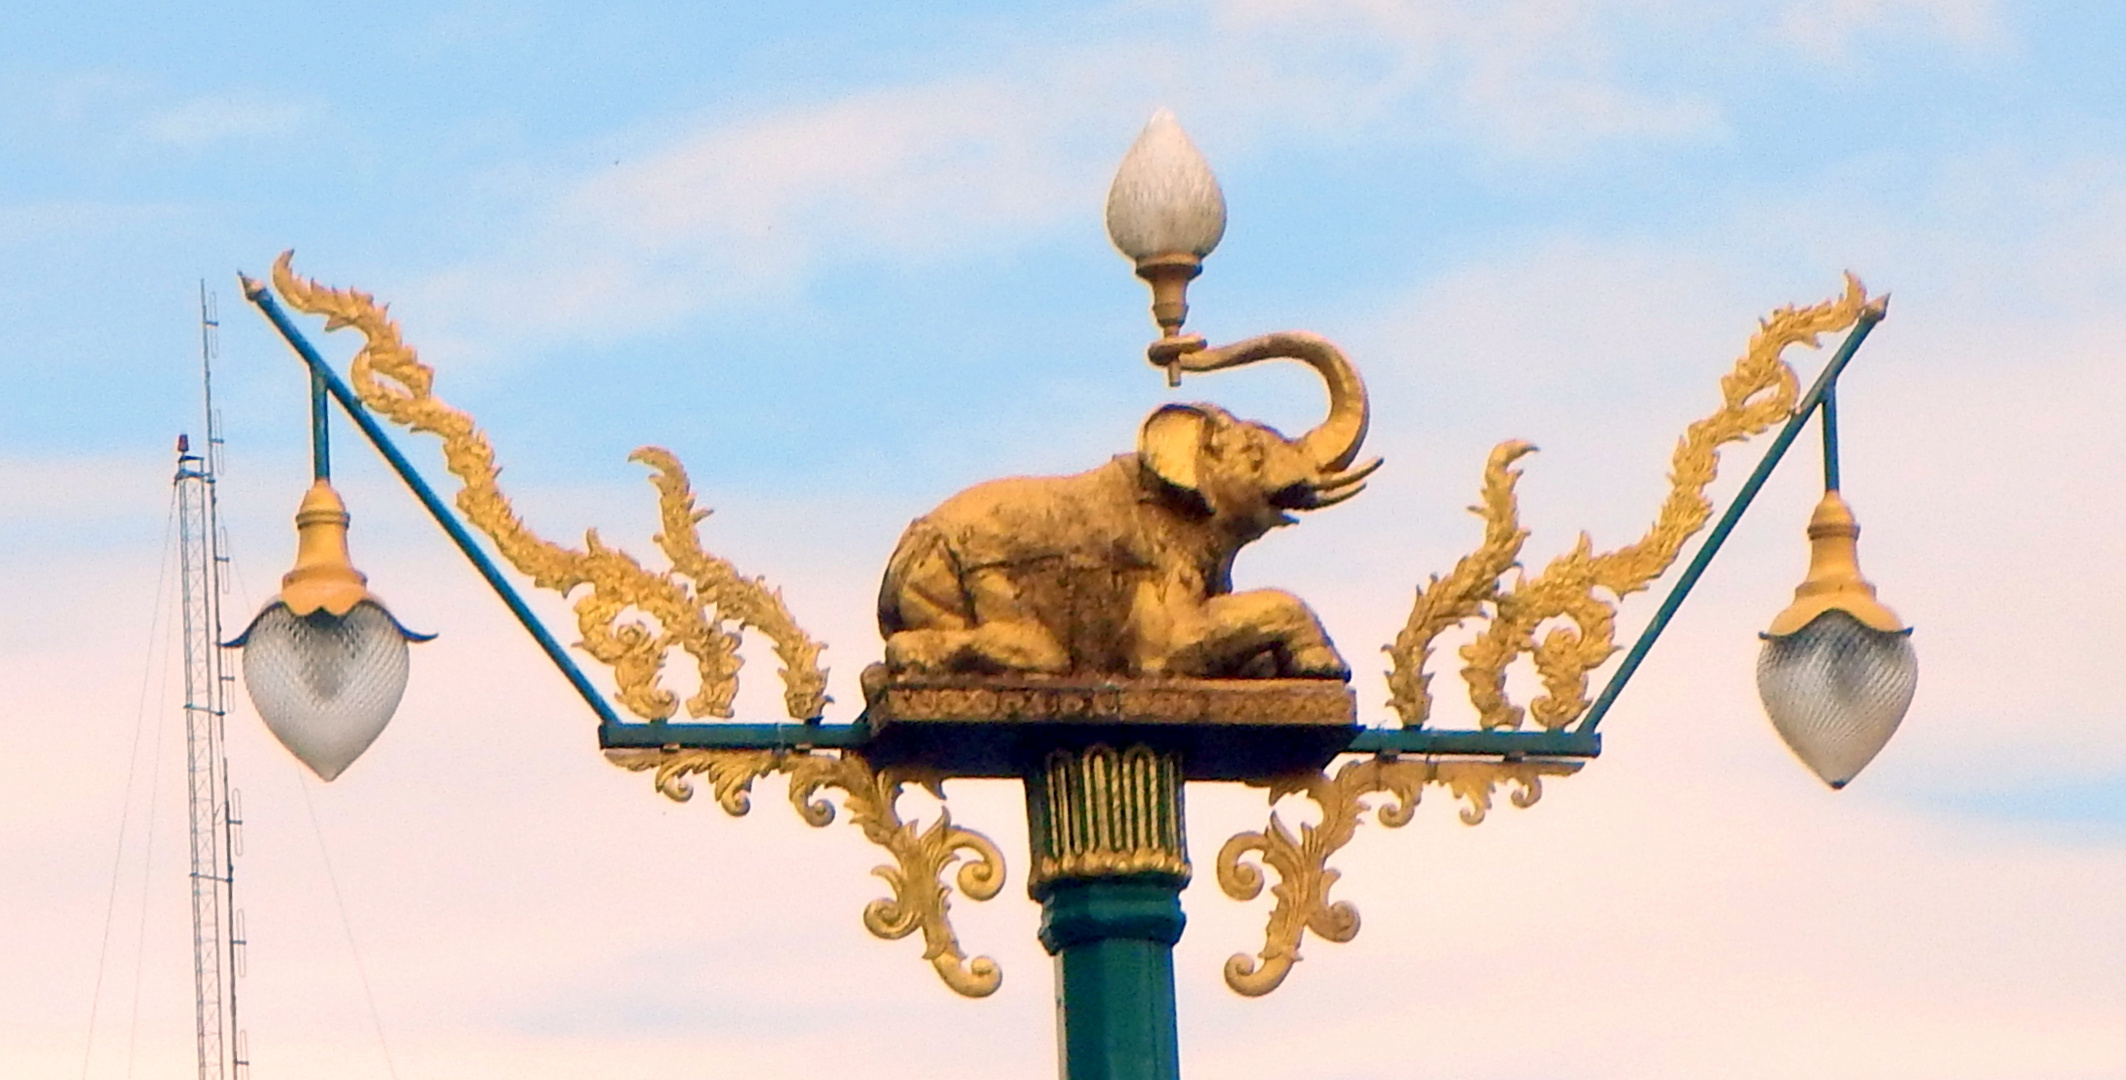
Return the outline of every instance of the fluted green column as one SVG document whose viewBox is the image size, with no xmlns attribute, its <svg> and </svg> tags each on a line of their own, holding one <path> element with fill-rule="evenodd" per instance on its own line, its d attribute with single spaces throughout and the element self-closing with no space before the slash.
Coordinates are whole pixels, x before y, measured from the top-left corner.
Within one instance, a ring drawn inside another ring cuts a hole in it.
<svg viewBox="0 0 2126 1080">
<path fill-rule="evenodd" d="M 1178 896 L 1190 877 L 1182 823 L 1182 776 L 1178 756 L 1139 745 L 1122 750 L 1098 746 L 1051 752 L 1026 782 L 1033 861 L 1030 891 L 1044 906 L 1039 940 L 1056 959 L 1059 1052 L 1063 1080 L 1179 1080 L 1179 1065 L 1172 955 L 1185 923 Z"/>
</svg>

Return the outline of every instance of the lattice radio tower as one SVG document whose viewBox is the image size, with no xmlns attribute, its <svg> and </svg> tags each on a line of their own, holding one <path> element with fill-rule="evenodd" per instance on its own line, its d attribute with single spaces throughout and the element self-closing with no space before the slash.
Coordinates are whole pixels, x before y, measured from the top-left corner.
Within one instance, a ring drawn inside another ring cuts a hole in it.
<svg viewBox="0 0 2126 1080">
<path fill-rule="evenodd" d="M 218 351 L 218 324 L 214 296 L 200 283 L 201 351 L 205 436 L 201 452 L 194 453 L 186 436 L 179 436 L 175 483 L 179 505 L 190 840 L 190 882 L 196 1010 L 198 1080 L 245 1080 L 248 1074 L 247 1041 L 237 1025 L 236 978 L 243 974 L 244 916 L 234 905 L 234 860 L 240 846 L 240 795 L 230 784 L 224 744 L 225 716 L 235 680 L 223 648 L 221 611 L 229 562 L 219 515 L 216 482 L 223 442 L 212 394 L 212 367 Z"/>
</svg>

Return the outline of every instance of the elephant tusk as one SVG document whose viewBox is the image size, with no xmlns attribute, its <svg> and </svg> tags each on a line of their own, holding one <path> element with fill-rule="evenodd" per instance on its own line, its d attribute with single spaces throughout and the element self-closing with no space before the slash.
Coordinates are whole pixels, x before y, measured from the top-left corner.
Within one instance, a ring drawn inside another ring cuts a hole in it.
<svg viewBox="0 0 2126 1080">
<path fill-rule="evenodd" d="M 1321 497 L 1308 509 L 1321 509 L 1347 501 L 1365 489 L 1366 485 L 1362 481 L 1348 490 L 1332 495 Z"/>
<path fill-rule="evenodd" d="M 1341 488 L 1366 479 L 1382 466 L 1384 460 L 1376 456 L 1372 461 L 1348 471 L 1327 476 L 1316 482 L 1315 486 L 1317 490 L 1331 490 Z"/>
</svg>

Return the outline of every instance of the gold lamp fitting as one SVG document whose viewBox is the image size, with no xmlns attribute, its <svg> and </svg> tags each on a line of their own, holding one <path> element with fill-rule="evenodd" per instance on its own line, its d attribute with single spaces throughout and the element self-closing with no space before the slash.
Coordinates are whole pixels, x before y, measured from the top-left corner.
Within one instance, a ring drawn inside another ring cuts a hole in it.
<svg viewBox="0 0 2126 1080">
<path fill-rule="evenodd" d="M 350 518 L 340 497 L 327 480 L 317 479 L 301 501 L 296 517 L 298 544 L 296 566 L 283 577 L 282 601 L 293 615 L 304 616 L 321 609 L 337 617 L 343 617 L 364 599 L 372 599 L 366 588 L 367 577 L 352 566 L 347 537 Z"/>
<path fill-rule="evenodd" d="M 1180 385 L 1180 358 L 1208 347 L 1202 335 L 1180 333 L 1188 312 L 1186 297 L 1188 284 L 1202 272 L 1202 258 L 1192 253 L 1180 252 L 1153 256 L 1136 261 L 1136 273 L 1151 286 L 1153 299 L 1151 311 L 1163 334 L 1147 348 L 1147 355 L 1152 364 L 1165 368 L 1169 387 Z"/>
<path fill-rule="evenodd" d="M 1857 538 L 1861 530 L 1839 491 L 1828 490 L 1813 512 L 1807 531 L 1811 544 L 1810 567 L 1805 581 L 1795 589 L 1795 601 L 1772 620 L 1768 634 L 1778 638 L 1796 633 L 1826 611 L 1842 610 L 1870 629 L 1887 633 L 1901 632 L 1907 629 L 1900 619 L 1877 599 L 1875 587 L 1862 576 L 1857 560 Z"/>
<path fill-rule="evenodd" d="M 1152 314 L 1166 339 L 1177 338 L 1188 313 L 1186 295 L 1189 282 L 1199 276 L 1202 270 L 1202 258 L 1192 253 L 1177 252 L 1156 255 L 1136 261 L 1136 274 L 1150 285 L 1152 292 Z"/>
</svg>

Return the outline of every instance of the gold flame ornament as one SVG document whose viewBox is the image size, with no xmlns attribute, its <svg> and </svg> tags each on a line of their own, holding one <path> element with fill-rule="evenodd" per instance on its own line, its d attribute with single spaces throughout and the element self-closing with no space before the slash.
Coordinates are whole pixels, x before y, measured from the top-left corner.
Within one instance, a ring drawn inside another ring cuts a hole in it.
<svg viewBox="0 0 2126 1080">
<path fill-rule="evenodd" d="M 407 685 L 409 669 L 407 642 L 433 638 L 406 630 L 366 587 L 367 578 L 352 566 L 346 537 L 350 518 L 338 493 L 321 477 L 305 495 L 297 513 L 298 550 L 295 568 L 283 577 L 283 592 L 268 602 L 232 646 L 243 648 L 242 665 L 248 694 L 267 727 L 288 750 L 326 782 L 335 779 L 374 742 L 393 715 Z"/>
<path fill-rule="evenodd" d="M 1910 642 L 1911 630 L 1877 599 L 1875 588 L 1861 575 L 1857 554 L 1858 525 L 1838 490 L 1828 490 L 1814 512 L 1807 531 L 1811 542 L 1811 567 L 1792 604 L 1771 621 L 1757 667 L 1760 696 L 1776 730 L 1801 761 L 1834 789 L 1841 789 L 1878 754 L 1904 719 L 1917 687 L 1917 659 Z"/>
</svg>

